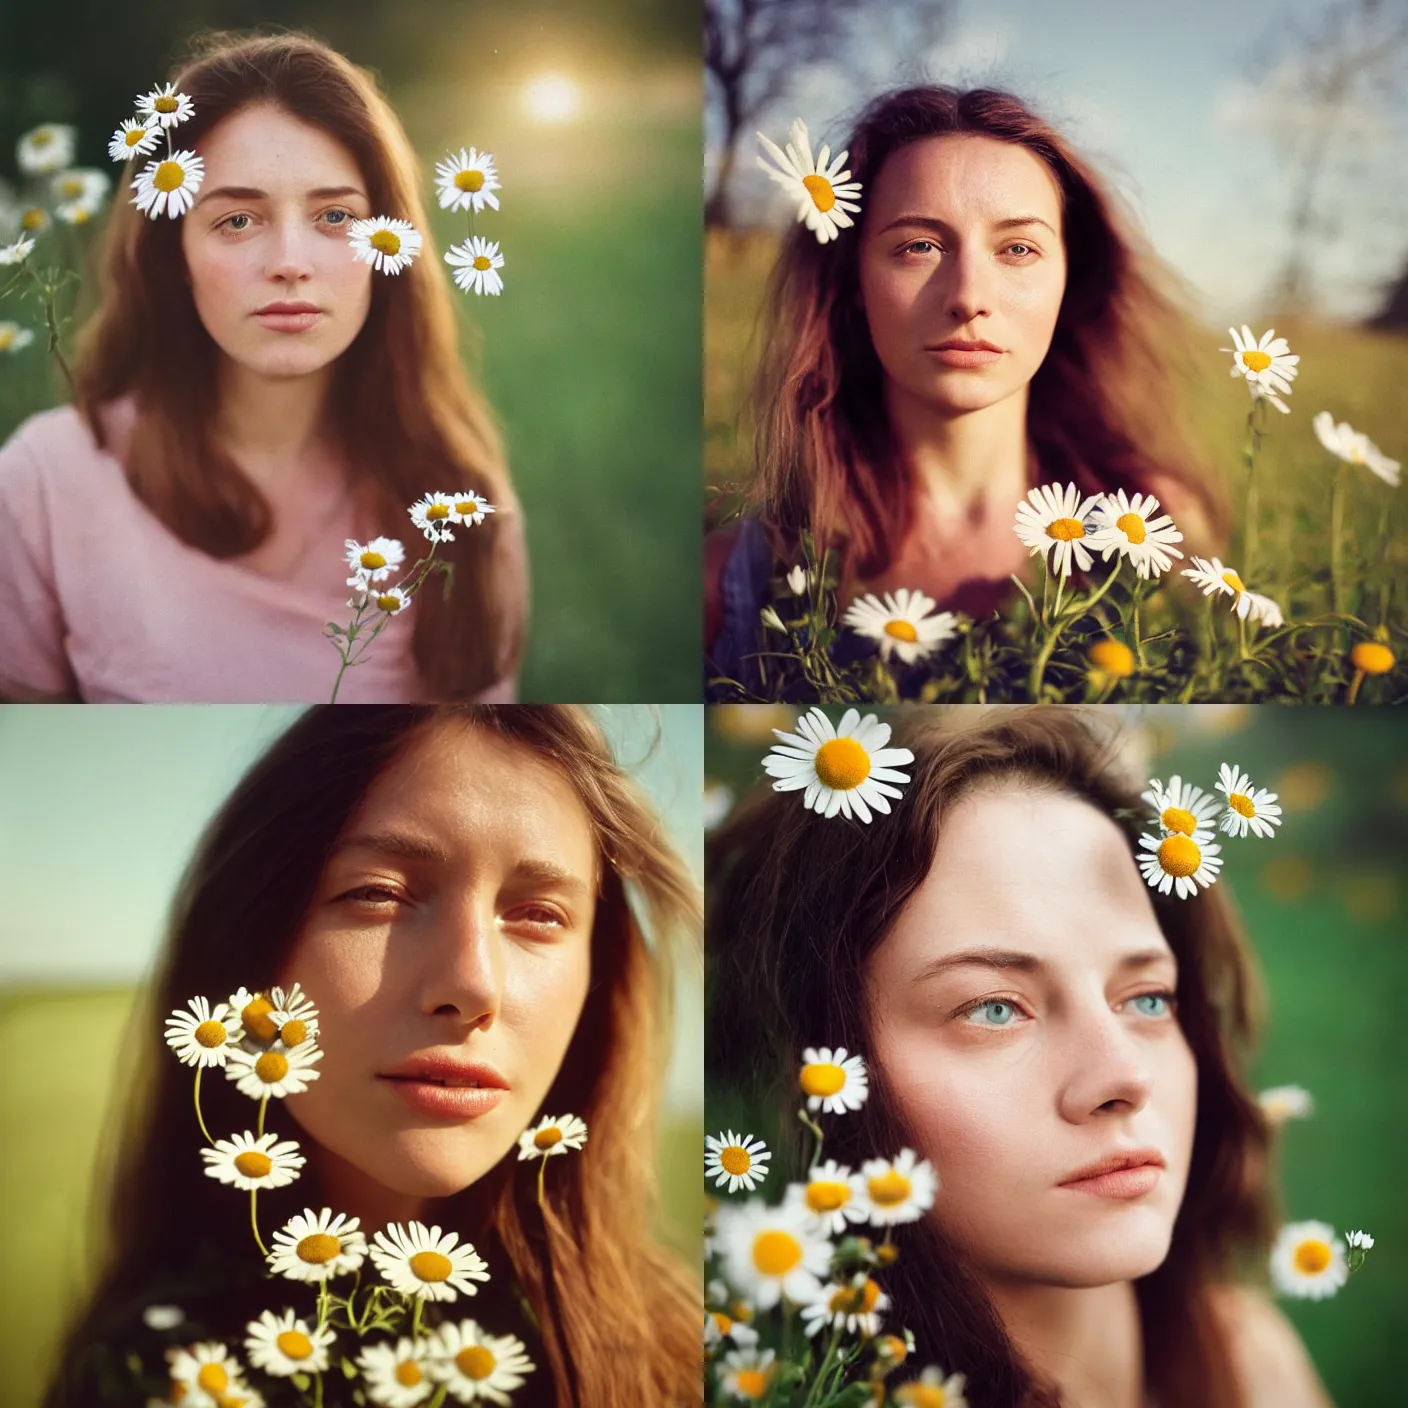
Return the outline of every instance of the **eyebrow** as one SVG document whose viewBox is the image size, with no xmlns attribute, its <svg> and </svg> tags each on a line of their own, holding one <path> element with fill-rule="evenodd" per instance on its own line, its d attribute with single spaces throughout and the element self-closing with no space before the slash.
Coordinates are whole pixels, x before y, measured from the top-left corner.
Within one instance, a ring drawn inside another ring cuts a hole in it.
<svg viewBox="0 0 1408 1408">
<path fill-rule="evenodd" d="M 196 204 L 202 204 L 209 200 L 220 198 L 243 200 L 260 200 L 269 198 L 269 193 L 258 188 L 241 186 L 226 185 L 210 190 L 199 197 Z M 366 200 L 365 193 L 358 188 L 345 186 L 312 188 L 305 193 L 306 199 L 319 199 L 350 196 L 359 196 Z"/>
<path fill-rule="evenodd" d="M 345 851 L 356 849 L 368 850 L 417 863 L 449 865 L 453 859 L 448 851 L 429 839 L 409 833 L 388 831 L 356 834 L 342 838 L 333 847 L 329 859 Z M 524 859 L 513 867 L 511 879 L 551 886 L 571 895 L 586 896 L 591 888 L 584 879 L 573 872 L 553 862 L 539 859 Z"/>
<path fill-rule="evenodd" d="M 960 967 L 977 967 L 1024 972 L 1040 972 L 1048 967 L 1045 961 L 1032 953 L 1000 948 L 977 948 L 963 951 L 934 960 L 920 968 L 911 980 L 915 984 L 923 982 Z M 1173 962 L 1173 956 L 1167 949 L 1151 948 L 1123 954 L 1116 965 L 1119 971 L 1148 966 L 1163 960 Z"/>
<path fill-rule="evenodd" d="M 901 226 L 910 225 L 933 230 L 939 233 L 946 233 L 952 228 L 945 222 L 934 218 L 915 215 L 902 215 L 880 230 L 882 234 Z M 1054 235 L 1060 234 L 1047 220 L 1036 216 L 1013 216 L 993 223 L 991 229 L 999 231 L 1036 224 L 1044 226 Z"/>
</svg>

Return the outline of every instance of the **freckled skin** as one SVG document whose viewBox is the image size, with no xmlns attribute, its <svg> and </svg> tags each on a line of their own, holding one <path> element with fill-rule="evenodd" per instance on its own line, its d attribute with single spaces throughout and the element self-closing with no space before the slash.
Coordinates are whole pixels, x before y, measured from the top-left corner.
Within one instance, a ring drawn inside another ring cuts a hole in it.
<svg viewBox="0 0 1408 1408">
<path fill-rule="evenodd" d="M 361 846 L 334 854 L 279 982 L 300 982 L 320 1011 L 321 1078 L 285 1104 L 303 1132 L 372 1186 L 419 1198 L 446 1197 L 472 1184 L 509 1152 L 534 1118 L 560 1067 L 587 996 L 598 856 L 587 812 L 570 783 L 528 748 L 460 723 L 445 723 L 422 737 L 376 781 L 343 836 L 396 832 L 427 840 L 445 851 L 444 861 L 411 861 Z M 414 1055 L 433 1054 L 491 1063 L 511 1087 L 494 1111 L 461 1122 L 412 1110 L 379 1075 Z M 578 880 L 577 891 L 519 870 L 524 861 L 550 862 Z"/>
<path fill-rule="evenodd" d="M 267 103 L 239 109 L 214 127 L 199 144 L 206 171 L 196 206 L 182 218 L 182 245 L 195 305 L 202 323 L 224 354 L 249 371 L 272 378 L 298 377 L 322 370 L 344 352 L 362 328 L 369 310 L 374 270 L 354 258 L 347 241 L 352 218 L 368 218 L 367 182 L 351 153 L 327 133 Z M 273 331 L 251 315 L 272 302 L 309 302 L 325 314 L 313 328 L 295 333 Z M 231 185 L 268 192 L 268 199 L 214 196 L 215 191 Z M 360 194 L 313 198 L 311 190 L 352 187 Z"/>
<path fill-rule="evenodd" d="M 868 192 L 861 231 L 860 284 L 871 337 L 893 396 L 909 397 L 948 416 L 981 409 L 1024 391 L 1049 350 L 1066 283 L 1060 192 L 1048 166 L 1024 147 L 981 136 L 954 135 L 921 139 L 891 154 Z M 924 348 L 954 338 L 992 343 L 1005 353 L 997 362 L 977 368 L 946 367 Z M 994 223 L 1019 216 L 1036 216 L 1048 222 L 998 231 Z M 942 231 L 894 222 L 908 215 L 942 222 Z"/>
<path fill-rule="evenodd" d="M 1176 989 L 1176 967 L 1126 842 L 1111 819 L 1075 797 L 1008 782 L 971 794 L 947 816 L 931 869 L 867 964 L 867 996 L 873 1016 L 872 1051 L 942 1182 L 932 1215 L 989 1280 L 1088 1288 L 1145 1275 L 1164 1261 L 1186 1182 L 1196 1117 L 1197 1083 L 1194 1057 L 1169 1005 L 1159 1016 L 1157 993 Z M 1167 1163 L 1153 1191 L 1134 1201 L 1117 1201 L 1056 1186 L 1068 1175 L 1117 1151 L 1152 1147 Z M 942 957 L 981 947 L 1023 951 L 1044 962 L 1042 971 L 969 965 L 917 982 L 918 970 Z M 1121 967 L 1122 955 L 1159 951 L 1137 967 Z M 972 1007 L 996 999 L 1005 1007 Z"/>
</svg>

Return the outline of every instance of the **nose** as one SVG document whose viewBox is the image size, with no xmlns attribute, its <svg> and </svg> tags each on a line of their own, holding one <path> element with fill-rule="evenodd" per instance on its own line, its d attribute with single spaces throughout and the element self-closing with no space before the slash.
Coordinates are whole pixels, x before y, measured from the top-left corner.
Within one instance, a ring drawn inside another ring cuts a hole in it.
<svg viewBox="0 0 1408 1408">
<path fill-rule="evenodd" d="M 313 272 L 312 247 L 311 242 L 317 235 L 306 227 L 306 222 L 301 219 L 280 221 L 273 228 L 266 266 L 266 276 L 272 280 L 287 284 L 295 284 L 310 278 Z"/>
<path fill-rule="evenodd" d="M 941 295 L 947 316 L 956 330 L 991 313 L 991 297 L 987 282 L 988 271 L 984 252 L 977 246 L 960 246 L 953 254 L 940 262 L 937 275 L 941 281 Z"/>
<path fill-rule="evenodd" d="M 456 1016 L 467 1030 L 488 1030 L 499 1017 L 503 999 L 505 974 L 503 943 L 491 905 L 486 899 L 467 896 L 455 904 L 447 904 L 439 918 L 436 941 L 428 946 L 429 965 L 424 984 L 424 1006 L 432 1014 Z"/>
<path fill-rule="evenodd" d="M 1072 1123 L 1083 1124 L 1109 1114 L 1132 1114 L 1146 1106 L 1152 1092 L 1152 1074 L 1145 1050 L 1127 1023 L 1128 1019 L 1115 1012 L 1101 1001 L 1097 1007 L 1075 1019 L 1068 1033 L 1069 1053 L 1059 1103 L 1061 1116 Z"/>
</svg>

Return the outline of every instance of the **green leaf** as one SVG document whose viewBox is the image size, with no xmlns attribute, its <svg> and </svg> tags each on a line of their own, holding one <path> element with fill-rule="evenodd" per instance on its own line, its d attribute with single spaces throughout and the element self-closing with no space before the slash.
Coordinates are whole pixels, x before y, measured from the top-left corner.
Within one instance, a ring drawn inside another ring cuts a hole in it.
<svg viewBox="0 0 1408 1408">
<path fill-rule="evenodd" d="M 341 1365 L 344 1375 L 349 1379 L 356 1378 L 358 1372 L 356 1367 L 346 1356 L 341 1357 Z"/>
<path fill-rule="evenodd" d="M 296 1373 L 291 1376 L 291 1382 L 301 1391 L 306 1391 L 309 1387 L 312 1381 L 308 1375 L 303 1373 Z"/>
</svg>

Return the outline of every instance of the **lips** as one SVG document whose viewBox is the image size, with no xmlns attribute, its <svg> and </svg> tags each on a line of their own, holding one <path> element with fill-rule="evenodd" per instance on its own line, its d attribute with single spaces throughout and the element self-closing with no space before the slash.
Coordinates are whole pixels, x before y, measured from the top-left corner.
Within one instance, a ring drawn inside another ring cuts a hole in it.
<svg viewBox="0 0 1408 1408">
<path fill-rule="evenodd" d="M 977 340 L 951 339 L 926 349 L 930 351 L 947 351 L 970 352 L 982 351 L 994 353 L 999 353 L 1003 350 L 988 342 Z"/>
<path fill-rule="evenodd" d="M 446 1056 L 426 1055 L 409 1058 L 389 1071 L 381 1074 L 383 1078 L 451 1088 L 478 1088 L 508 1090 L 509 1082 L 489 1063 Z"/>
<path fill-rule="evenodd" d="M 1121 1201 L 1132 1201 L 1150 1193 L 1159 1181 L 1166 1162 L 1157 1150 L 1148 1149 L 1117 1153 L 1075 1172 L 1062 1180 L 1059 1186 L 1069 1190 Z"/>
<path fill-rule="evenodd" d="M 288 314 L 320 313 L 322 311 L 318 306 L 303 302 L 276 302 L 256 310 L 256 316 Z"/>
</svg>

